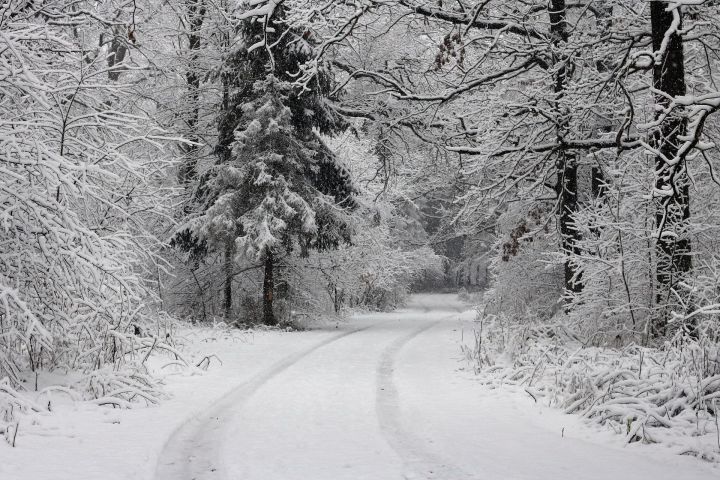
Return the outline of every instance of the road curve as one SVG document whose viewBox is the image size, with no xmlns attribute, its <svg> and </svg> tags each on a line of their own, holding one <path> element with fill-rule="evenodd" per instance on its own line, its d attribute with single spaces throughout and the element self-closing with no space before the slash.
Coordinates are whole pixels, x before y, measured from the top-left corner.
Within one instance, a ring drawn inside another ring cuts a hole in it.
<svg viewBox="0 0 720 480">
<path fill-rule="evenodd" d="M 715 477 L 695 461 L 666 453 L 656 456 L 650 448 L 631 449 L 615 447 L 621 440 L 589 429 L 578 418 L 532 404 L 527 395 L 479 388 L 468 374 L 459 373 L 461 330 L 470 331 L 474 315 L 451 295 L 415 296 L 408 309 L 388 314 L 358 316 L 341 332 L 291 355 L 236 388 L 201 415 L 189 420 L 172 435 L 158 461 L 155 480 L 577 480 L 630 479 L 637 480 L 708 480 Z"/>
<path fill-rule="evenodd" d="M 458 472 L 420 444 L 398 417 L 398 399 L 392 374 L 395 358 L 404 345 L 442 321 L 456 316 L 463 306 L 449 297 L 423 297 L 413 302 L 410 308 L 396 313 L 365 317 L 360 326 L 338 334 L 285 358 L 246 382 L 239 385 L 203 413 L 185 422 L 169 439 L 158 461 L 155 480 L 315 479 L 350 480 L 394 478 L 445 478 Z"/>
</svg>

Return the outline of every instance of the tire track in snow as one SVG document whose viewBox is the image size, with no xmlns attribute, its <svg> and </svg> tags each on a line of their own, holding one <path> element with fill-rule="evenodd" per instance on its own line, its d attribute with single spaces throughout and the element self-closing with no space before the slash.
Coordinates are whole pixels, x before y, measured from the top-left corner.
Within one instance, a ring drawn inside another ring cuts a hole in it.
<svg viewBox="0 0 720 480">
<path fill-rule="evenodd" d="M 403 478 L 409 480 L 468 480 L 475 478 L 444 460 L 427 449 L 427 443 L 407 430 L 402 422 L 397 389 L 393 378 L 395 360 L 401 349 L 414 338 L 438 325 L 444 320 L 456 315 L 451 315 L 429 323 L 425 324 L 393 342 L 383 353 L 377 371 L 376 411 L 381 431 L 391 447 L 399 456 L 404 464 Z"/>
<path fill-rule="evenodd" d="M 225 480 L 223 462 L 218 453 L 217 442 L 222 439 L 223 427 L 236 411 L 266 383 L 305 357 L 321 348 L 348 336 L 369 329 L 375 325 L 370 325 L 338 334 L 324 340 L 313 346 L 284 358 L 240 385 L 209 406 L 206 411 L 189 419 L 174 431 L 166 443 L 158 459 L 154 480 Z"/>
</svg>

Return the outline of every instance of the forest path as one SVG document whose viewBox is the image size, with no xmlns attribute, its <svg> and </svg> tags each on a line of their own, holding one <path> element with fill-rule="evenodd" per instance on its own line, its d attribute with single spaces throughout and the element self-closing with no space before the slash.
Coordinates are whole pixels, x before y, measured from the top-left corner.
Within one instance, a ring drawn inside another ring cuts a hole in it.
<svg viewBox="0 0 720 480">
<path fill-rule="evenodd" d="M 155 480 L 366 480 L 425 479 L 457 480 L 572 479 L 678 479 L 689 480 L 714 478 L 698 461 L 666 454 L 646 456 L 644 451 L 617 447 L 620 438 L 592 431 L 575 417 L 530 405 L 531 400 L 510 391 L 485 391 L 459 370 L 461 331 L 470 333 L 473 314 L 451 295 L 415 295 L 407 309 L 389 314 L 358 316 L 344 329 L 288 356 L 237 387 L 201 415 L 189 420 L 171 437 L 159 459 Z M 599 445 L 603 439 L 617 445 Z"/>
</svg>

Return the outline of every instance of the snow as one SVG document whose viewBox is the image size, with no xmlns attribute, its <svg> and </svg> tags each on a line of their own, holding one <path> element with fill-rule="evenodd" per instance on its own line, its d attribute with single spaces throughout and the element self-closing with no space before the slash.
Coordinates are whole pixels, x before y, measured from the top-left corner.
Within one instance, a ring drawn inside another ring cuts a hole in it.
<svg viewBox="0 0 720 480">
<path fill-rule="evenodd" d="M 465 328 L 464 336 L 470 334 L 468 321 L 439 325 L 410 342 L 395 361 L 398 367 L 395 373 L 401 397 L 404 424 L 411 426 L 427 451 L 433 452 L 466 475 L 462 477 L 448 476 L 436 478 L 481 478 L 485 480 L 519 479 L 568 479 L 599 480 L 631 478 L 635 480 L 686 479 L 711 479 L 720 474 L 718 469 L 698 461 L 639 444 L 623 446 L 623 437 L 583 422 L 579 417 L 537 404 L 521 389 L 512 388 L 491 390 L 477 385 L 475 375 L 469 370 L 463 375 L 457 372 L 459 340 L 457 329 Z"/>
<path fill-rule="evenodd" d="M 198 359 L 209 353 L 216 353 L 224 363 L 220 366 L 214 358 L 208 372 L 203 375 L 169 375 L 165 378 L 166 390 L 171 398 L 158 407 L 127 410 L 105 408 L 84 404 L 58 404 L 53 408 L 54 414 L 36 418 L 37 425 L 30 425 L 29 420 L 21 421 L 16 449 L 0 441 L 0 479 L 35 480 L 77 480 L 154 479 L 157 460 L 165 444 L 174 431 L 238 385 L 270 367 L 274 362 L 316 343 L 333 333 L 320 331 L 293 333 L 271 331 L 229 336 L 213 341 L 211 335 L 197 334 L 192 345 Z M 42 454 L 42 462 L 37 461 Z"/>
<path fill-rule="evenodd" d="M 718 479 L 720 471 L 713 465 L 640 444 L 625 445 L 622 437 L 583 422 L 581 418 L 536 404 L 528 394 L 511 388 L 489 389 L 478 382 L 470 367 L 465 369 L 460 348 L 464 336 L 469 335 L 475 314 L 451 295 L 414 296 L 408 308 L 391 313 L 357 315 L 341 326 L 298 332 L 267 331 L 218 334 L 207 329 L 195 331 L 190 348 L 197 358 L 215 352 L 222 360 L 222 366 L 213 358 L 208 372 L 201 375 L 169 374 L 164 378 L 170 398 L 157 407 L 123 410 L 57 400 L 52 414 L 37 416 L 34 426 L 27 418 L 21 422 L 16 449 L 0 442 L 0 479 L 34 480 L 95 479 L 185 480 L 224 479 L 300 480 L 469 479 L 497 480 L 530 479 Z"/>
</svg>

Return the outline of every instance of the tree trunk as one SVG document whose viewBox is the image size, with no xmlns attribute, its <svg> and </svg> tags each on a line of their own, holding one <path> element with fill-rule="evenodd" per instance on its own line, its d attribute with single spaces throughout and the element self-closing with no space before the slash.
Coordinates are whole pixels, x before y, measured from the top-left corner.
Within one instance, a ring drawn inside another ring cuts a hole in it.
<svg viewBox="0 0 720 480">
<path fill-rule="evenodd" d="M 229 239 L 226 245 L 224 263 L 225 280 L 224 289 L 224 311 L 226 320 L 232 319 L 233 311 L 232 284 L 234 276 L 234 262 L 235 246 L 234 239 Z"/>
<path fill-rule="evenodd" d="M 189 60 L 185 77 L 188 91 L 188 103 L 190 107 L 190 111 L 186 120 L 188 128 L 186 138 L 194 143 L 185 147 L 185 158 L 179 168 L 178 176 L 181 184 L 186 185 L 197 178 L 197 157 L 199 148 L 197 144 L 201 138 L 197 131 L 200 113 L 200 77 L 198 61 L 201 44 L 200 31 L 203 25 L 206 9 L 204 0 L 187 0 L 185 4 L 189 23 L 188 42 Z"/>
<path fill-rule="evenodd" d="M 574 223 L 573 215 L 578 211 L 577 182 L 577 164 L 575 156 L 568 152 L 560 152 L 558 175 L 560 214 L 560 229 L 562 248 L 566 255 L 580 255 L 580 250 L 577 244 L 580 236 Z M 569 258 L 565 262 L 564 273 L 565 289 L 574 293 L 579 293 L 583 286 L 580 273 L 579 274 Z"/>
<path fill-rule="evenodd" d="M 554 94 L 555 108 L 557 116 L 557 140 L 561 145 L 569 130 L 570 118 L 570 111 L 563 103 L 567 85 L 568 67 L 569 58 L 563 51 L 566 47 L 569 36 L 566 15 L 566 7 L 565 0 L 551 0 L 549 8 L 550 30 L 552 35 L 553 63 L 556 67 L 554 75 Z M 561 238 L 561 248 L 566 255 L 580 254 L 577 244 L 579 238 L 579 233 L 573 222 L 572 216 L 577 212 L 578 206 L 577 177 L 577 162 L 574 154 L 561 146 L 556 162 L 557 174 L 557 191 L 559 202 L 559 226 Z M 568 291 L 577 292 L 582 291 L 582 283 L 569 257 L 565 262 L 565 287 Z"/>
<path fill-rule="evenodd" d="M 273 276 L 274 264 L 274 256 L 271 249 L 267 247 L 265 255 L 264 268 L 263 293 L 263 321 L 265 325 L 273 326 L 277 324 L 273 309 L 273 302 L 274 280 Z"/>
<path fill-rule="evenodd" d="M 341 301 L 341 295 L 338 289 L 337 285 L 333 285 L 334 297 L 334 311 L 337 315 L 340 311 Z"/>
<path fill-rule="evenodd" d="M 113 34 L 113 38 L 110 43 L 109 48 L 109 53 L 107 58 L 108 70 L 108 78 L 112 81 L 118 81 L 121 73 L 127 68 L 122 64 L 127 54 L 127 46 L 124 34 L 123 27 L 119 26 L 115 26 L 112 30 Z"/>
<path fill-rule="evenodd" d="M 613 6 L 600 4 L 596 10 L 596 22 L 598 30 L 598 38 L 604 38 L 611 33 L 611 29 L 613 22 Z M 591 191 L 592 201 L 604 197 L 606 192 L 605 181 L 606 183 L 605 175 L 601 163 L 599 162 L 591 168 Z M 610 121 L 607 121 L 603 116 L 597 115 L 595 121 L 595 136 L 610 133 L 619 126 Z M 602 58 L 596 61 L 596 68 L 599 73 L 606 73 L 611 70 L 613 59 L 609 58 Z M 593 231 L 596 235 L 600 233 L 596 228 L 592 228 Z"/>
<path fill-rule="evenodd" d="M 653 135 L 652 141 L 660 154 L 655 157 L 656 179 L 656 192 L 667 192 L 667 195 L 656 195 L 656 223 L 658 231 L 656 246 L 656 276 L 657 282 L 656 301 L 659 311 L 651 326 L 651 332 L 655 337 L 665 335 L 671 311 L 671 303 L 675 297 L 677 285 L 684 275 L 691 270 L 691 243 L 684 230 L 684 226 L 690 218 L 688 181 L 684 162 L 674 162 L 686 130 L 686 120 L 681 111 L 676 111 L 667 117 Z M 657 90 L 664 93 L 655 95 L 655 103 L 666 108 L 670 103 L 670 98 L 686 94 L 683 42 L 676 29 L 682 29 L 682 15 L 679 5 L 675 10 L 667 11 L 668 4 L 658 1 L 652 1 L 651 6 L 652 40 L 654 53 L 661 52 L 666 34 L 671 31 L 665 50 L 657 56 L 653 71 L 653 84 Z M 673 21 L 677 18 L 681 23 L 674 27 Z"/>
</svg>

